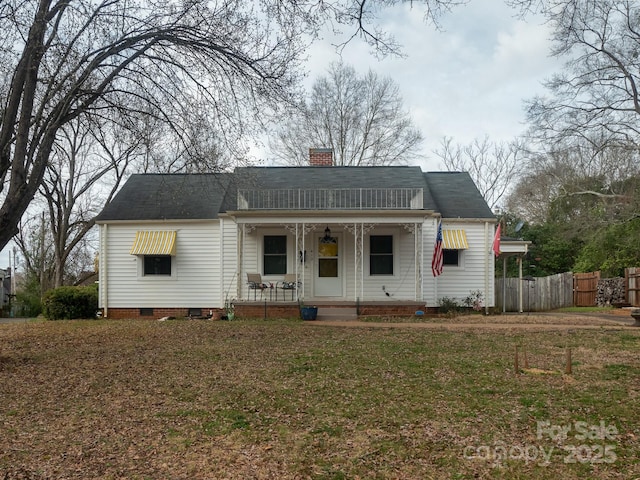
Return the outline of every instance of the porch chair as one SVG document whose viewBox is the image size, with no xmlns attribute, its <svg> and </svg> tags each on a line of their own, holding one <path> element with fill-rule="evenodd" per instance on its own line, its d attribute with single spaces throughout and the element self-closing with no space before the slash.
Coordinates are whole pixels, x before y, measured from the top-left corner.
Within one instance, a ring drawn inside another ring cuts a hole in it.
<svg viewBox="0 0 640 480">
<path fill-rule="evenodd" d="M 284 290 L 283 295 L 283 299 L 287 300 L 286 299 L 286 290 L 291 290 L 291 300 L 293 301 L 294 297 L 294 293 L 297 289 L 300 282 L 298 280 L 296 274 L 285 274 L 283 281 L 280 282 L 279 287 L 280 289 Z"/>
<path fill-rule="evenodd" d="M 247 273 L 248 297 L 250 296 L 250 291 L 253 290 L 254 292 L 254 302 L 256 299 L 256 293 L 259 289 L 262 298 L 262 296 L 265 289 L 269 288 L 269 286 L 262 282 L 261 275 L 257 273 L 253 274 L 254 273 Z"/>
</svg>

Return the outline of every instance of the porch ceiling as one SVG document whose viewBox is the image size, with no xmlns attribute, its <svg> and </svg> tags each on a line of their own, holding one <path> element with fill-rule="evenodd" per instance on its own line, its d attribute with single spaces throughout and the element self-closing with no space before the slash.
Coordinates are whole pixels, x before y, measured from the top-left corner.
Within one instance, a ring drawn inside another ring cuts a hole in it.
<svg viewBox="0 0 640 480">
<path fill-rule="evenodd" d="M 408 222 L 415 223 L 421 223 L 427 218 L 435 215 L 434 211 L 423 210 L 419 211 L 403 210 L 356 211 L 350 210 L 340 211 L 336 210 L 328 211 L 316 211 L 312 212 L 307 210 L 288 211 L 274 210 L 262 210 L 260 211 L 238 211 L 228 212 L 229 216 L 237 219 L 238 223 L 249 223 L 257 221 L 265 223 L 311 223 L 319 221 L 325 222 L 342 223 L 404 223 Z"/>
</svg>

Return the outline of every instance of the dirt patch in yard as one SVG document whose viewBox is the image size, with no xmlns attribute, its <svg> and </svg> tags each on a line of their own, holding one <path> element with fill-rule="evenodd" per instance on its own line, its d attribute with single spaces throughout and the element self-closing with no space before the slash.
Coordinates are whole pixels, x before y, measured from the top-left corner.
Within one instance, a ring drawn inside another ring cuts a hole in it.
<svg viewBox="0 0 640 480">
<path fill-rule="evenodd" d="M 429 318 L 415 317 L 408 319 L 400 317 L 370 317 L 357 320 L 349 320 L 343 321 L 337 320 L 308 322 L 315 325 L 354 327 L 373 327 L 429 329 L 462 330 L 467 329 L 478 330 L 487 329 L 540 330 L 587 329 L 630 327 L 634 322 L 629 310 L 615 309 L 610 312 L 584 313 L 540 313 L 501 315 L 483 315 L 479 314 Z"/>
</svg>

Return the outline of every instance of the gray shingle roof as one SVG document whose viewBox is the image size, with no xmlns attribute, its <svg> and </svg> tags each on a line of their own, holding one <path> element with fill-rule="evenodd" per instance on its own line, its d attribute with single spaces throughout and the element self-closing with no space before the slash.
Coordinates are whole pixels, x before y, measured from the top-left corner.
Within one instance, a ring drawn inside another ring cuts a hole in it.
<svg viewBox="0 0 640 480">
<path fill-rule="evenodd" d="M 133 174 L 111 202 L 98 217 L 97 221 L 129 220 L 208 219 L 216 218 L 219 213 L 237 209 L 237 188 L 248 189 L 373 188 L 424 188 L 423 206 L 425 210 L 434 210 L 446 218 L 495 218 L 468 174 L 452 172 L 435 172 L 423 173 L 419 167 L 393 166 L 389 167 L 249 167 L 237 168 L 234 173 L 204 174 Z"/>
<path fill-rule="evenodd" d="M 424 175 L 425 181 L 428 186 L 441 214 L 443 218 L 472 218 L 493 219 L 495 216 L 480 193 L 470 176 L 467 172 L 426 172 Z"/>
<path fill-rule="evenodd" d="M 230 174 L 134 174 L 127 180 L 125 184 L 113 199 L 97 217 L 97 221 L 122 220 L 153 220 L 186 219 L 191 220 L 216 218 L 221 210 L 222 202 L 229 183 Z"/>
</svg>

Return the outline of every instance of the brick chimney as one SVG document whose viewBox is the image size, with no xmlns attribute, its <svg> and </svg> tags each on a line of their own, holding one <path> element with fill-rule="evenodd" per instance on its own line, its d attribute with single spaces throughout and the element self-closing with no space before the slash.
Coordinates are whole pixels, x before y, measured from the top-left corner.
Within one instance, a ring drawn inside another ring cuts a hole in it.
<svg viewBox="0 0 640 480">
<path fill-rule="evenodd" d="M 309 166 L 333 166 L 333 152 L 331 148 L 309 148 Z"/>
</svg>

